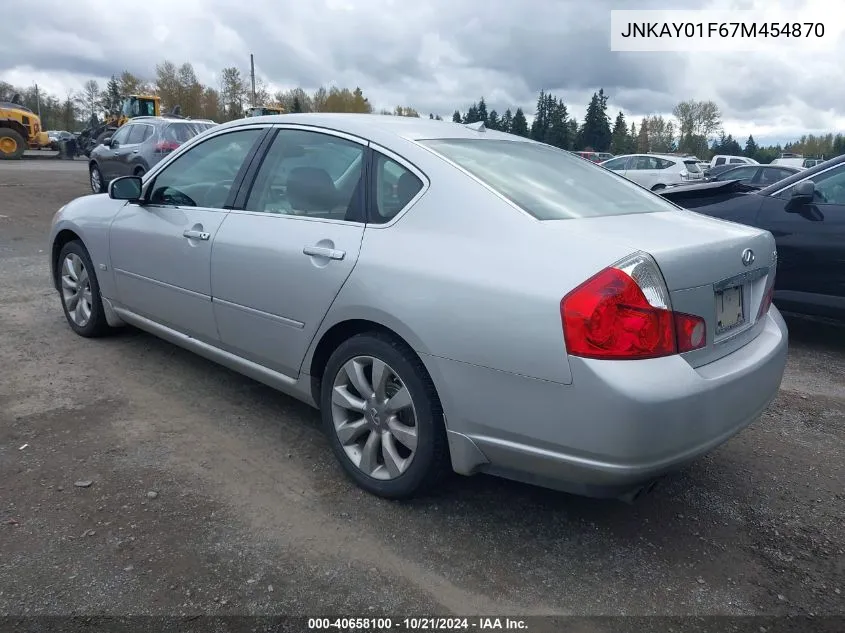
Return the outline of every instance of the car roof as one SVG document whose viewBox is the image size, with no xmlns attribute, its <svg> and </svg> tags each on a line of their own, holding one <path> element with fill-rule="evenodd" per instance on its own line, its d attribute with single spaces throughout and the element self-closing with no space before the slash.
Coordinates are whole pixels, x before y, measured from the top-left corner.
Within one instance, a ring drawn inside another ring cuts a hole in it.
<svg viewBox="0 0 845 633">
<path fill-rule="evenodd" d="M 219 125 L 214 129 L 221 130 L 259 123 L 290 123 L 320 127 L 357 136 L 381 144 L 388 144 L 399 139 L 414 141 L 429 139 L 496 139 L 536 143 L 536 141 L 522 137 L 491 130 L 479 131 L 467 125 L 443 120 L 439 121 L 434 119 L 375 114 L 329 113 L 297 113 L 295 114 L 269 115 L 240 119 Z"/>
<path fill-rule="evenodd" d="M 845 162 L 845 154 L 837 157 L 809 168 L 798 171 L 792 175 L 785 178 L 780 181 L 760 190 L 760 195 L 770 195 L 818 173 L 829 169 Z"/>
</svg>

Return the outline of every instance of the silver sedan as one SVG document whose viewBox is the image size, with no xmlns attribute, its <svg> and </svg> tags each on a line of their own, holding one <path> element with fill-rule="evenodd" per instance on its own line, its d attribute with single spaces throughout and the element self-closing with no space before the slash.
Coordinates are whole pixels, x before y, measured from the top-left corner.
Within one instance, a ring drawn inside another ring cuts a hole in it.
<svg viewBox="0 0 845 633">
<path fill-rule="evenodd" d="M 685 211 L 614 173 L 553 147 L 475 126 L 412 118 L 371 115 L 300 114 L 251 118 L 218 126 L 192 139 L 141 178 L 129 176 L 112 181 L 107 193 L 75 199 L 56 213 L 49 238 L 52 273 L 70 328 L 89 338 L 128 323 L 319 407 L 332 450 L 347 474 L 365 490 L 393 499 L 418 494 L 452 471 L 465 475 L 484 472 L 586 495 L 630 497 L 650 488 L 655 479 L 721 444 L 756 419 L 778 391 L 787 356 L 787 328 L 771 301 L 777 257 L 771 233 Z"/>
</svg>

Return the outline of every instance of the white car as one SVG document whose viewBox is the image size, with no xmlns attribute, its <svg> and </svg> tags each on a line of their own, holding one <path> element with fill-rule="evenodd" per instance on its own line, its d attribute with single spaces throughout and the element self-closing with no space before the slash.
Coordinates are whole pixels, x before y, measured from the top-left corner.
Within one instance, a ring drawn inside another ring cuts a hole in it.
<svg viewBox="0 0 845 633">
<path fill-rule="evenodd" d="M 646 154 L 623 155 L 599 164 L 603 167 L 612 170 L 645 188 L 655 191 L 674 185 L 687 183 L 703 179 L 703 172 L 699 167 L 697 159 L 670 155 Z"/>
<path fill-rule="evenodd" d="M 716 167 L 722 165 L 728 164 L 735 165 L 755 165 L 760 164 L 755 160 L 744 156 L 726 155 L 714 155 L 711 160 L 710 164 L 710 168 Z"/>
</svg>

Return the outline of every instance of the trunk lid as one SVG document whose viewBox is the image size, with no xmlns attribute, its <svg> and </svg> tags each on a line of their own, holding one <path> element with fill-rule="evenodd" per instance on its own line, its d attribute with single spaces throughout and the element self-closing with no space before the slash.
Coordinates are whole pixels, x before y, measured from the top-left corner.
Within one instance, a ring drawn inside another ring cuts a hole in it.
<svg viewBox="0 0 845 633">
<path fill-rule="evenodd" d="M 706 322 L 707 344 L 704 348 L 683 354 L 691 365 L 699 366 L 721 358 L 753 340 L 762 330 L 763 324 L 757 313 L 767 291 L 773 282 L 776 265 L 776 248 L 774 238 L 767 231 L 686 211 L 672 211 L 543 223 L 551 226 L 559 225 L 554 229 L 584 233 L 585 243 L 592 241 L 610 242 L 626 245 L 631 253 L 638 250 L 649 253 L 658 264 L 669 290 L 673 310 L 702 317 Z"/>
</svg>

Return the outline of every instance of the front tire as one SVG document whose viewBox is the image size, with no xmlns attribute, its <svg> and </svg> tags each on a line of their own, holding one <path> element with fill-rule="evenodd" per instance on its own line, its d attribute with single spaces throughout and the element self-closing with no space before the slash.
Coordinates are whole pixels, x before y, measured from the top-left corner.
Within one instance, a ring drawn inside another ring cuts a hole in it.
<svg viewBox="0 0 845 633">
<path fill-rule="evenodd" d="M 408 346 L 392 337 L 377 333 L 366 333 L 354 336 L 341 344 L 330 357 L 322 379 L 320 405 L 323 424 L 333 451 L 347 475 L 361 488 L 380 497 L 402 499 L 421 494 L 440 482 L 451 469 L 444 421 L 441 406 L 432 382 L 421 361 Z"/>
<path fill-rule="evenodd" d="M 57 267 L 58 283 L 64 313 L 70 327 L 79 335 L 88 338 L 103 336 L 110 330 L 106 319 L 97 279 L 89 254 L 81 242 L 75 240 L 65 244 L 59 255 Z"/>
<path fill-rule="evenodd" d="M 89 168 L 89 181 L 91 189 L 94 194 L 106 193 L 106 186 L 100 169 L 96 163 L 92 163 Z"/>
<path fill-rule="evenodd" d="M 7 160 L 15 160 L 22 157 L 27 146 L 27 143 L 23 136 L 15 130 L 7 127 L 0 127 L 0 159 Z"/>
</svg>

